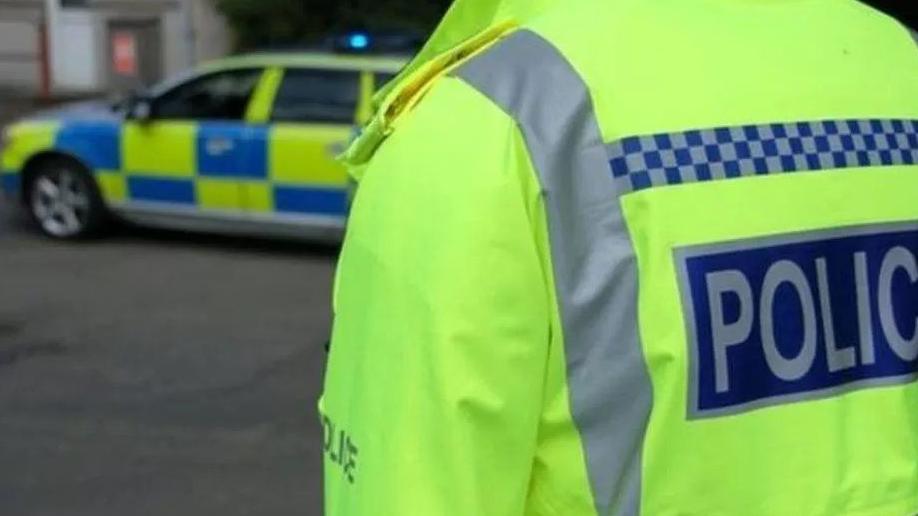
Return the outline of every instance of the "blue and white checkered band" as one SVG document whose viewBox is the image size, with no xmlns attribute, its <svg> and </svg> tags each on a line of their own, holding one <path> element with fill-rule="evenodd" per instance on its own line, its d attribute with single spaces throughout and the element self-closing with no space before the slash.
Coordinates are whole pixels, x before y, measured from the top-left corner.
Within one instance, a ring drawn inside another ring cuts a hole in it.
<svg viewBox="0 0 918 516">
<path fill-rule="evenodd" d="M 628 137 L 607 146 L 612 173 L 620 192 L 625 193 L 657 187 L 760 175 L 808 171 L 918 164 L 918 120 L 881 120 L 877 119 L 781 123 L 696 130 L 681 133 Z"/>
</svg>

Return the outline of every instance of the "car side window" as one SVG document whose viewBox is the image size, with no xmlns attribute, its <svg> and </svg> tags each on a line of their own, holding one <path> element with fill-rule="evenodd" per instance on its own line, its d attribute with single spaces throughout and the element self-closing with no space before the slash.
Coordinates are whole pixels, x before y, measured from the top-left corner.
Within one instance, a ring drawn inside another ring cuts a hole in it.
<svg viewBox="0 0 918 516">
<path fill-rule="evenodd" d="M 271 119 L 276 122 L 311 122 L 353 124 L 360 94 L 359 72 L 352 71 L 305 69 L 287 69 L 276 96 Z"/>
<path fill-rule="evenodd" d="M 240 69 L 214 73 L 194 79 L 176 87 L 162 95 L 154 101 L 152 114 L 155 119 L 177 120 L 192 119 L 215 120 L 242 120 L 245 115 L 250 99 L 262 74 L 262 69 Z"/>
</svg>

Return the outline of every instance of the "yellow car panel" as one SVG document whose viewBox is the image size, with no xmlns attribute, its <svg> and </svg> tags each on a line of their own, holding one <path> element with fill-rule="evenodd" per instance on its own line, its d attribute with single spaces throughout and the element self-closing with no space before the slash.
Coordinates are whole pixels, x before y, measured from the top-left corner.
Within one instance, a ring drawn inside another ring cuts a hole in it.
<svg viewBox="0 0 918 516">
<path fill-rule="evenodd" d="M 312 184 L 345 187 L 347 182 L 347 173 L 343 165 L 334 160 L 343 149 L 351 134 L 351 127 L 344 125 L 309 124 L 285 124 L 276 124 L 272 129 L 269 141 L 269 171 L 270 179 L 275 182 L 294 184 Z"/>
<path fill-rule="evenodd" d="M 2 160 L 0 160 L 0 169 L 15 171 L 21 170 L 28 160 L 38 152 L 49 150 L 54 148 L 57 130 L 59 123 L 55 122 L 37 121 L 25 123 L 11 127 L 8 134 L 9 144 L 3 149 Z"/>
<path fill-rule="evenodd" d="M 128 198 L 128 192 L 127 181 L 124 175 L 117 171 L 97 171 L 95 175 L 102 197 L 112 204 L 123 204 Z"/>
<path fill-rule="evenodd" d="M 197 204 L 198 208 L 205 210 L 237 210 L 242 206 L 239 182 L 236 180 L 217 178 L 198 178 L 195 182 Z"/>
<path fill-rule="evenodd" d="M 195 177 L 197 165 L 195 138 L 198 124 L 190 121 L 169 121 L 135 122 L 131 121 L 124 125 L 122 136 L 123 167 L 126 174 L 131 175 L 189 178 Z"/>
<path fill-rule="evenodd" d="M 247 210 L 253 213 L 263 214 L 272 212 L 274 208 L 273 192 L 270 184 L 265 181 L 241 181 L 240 185 L 243 202 Z"/>
</svg>

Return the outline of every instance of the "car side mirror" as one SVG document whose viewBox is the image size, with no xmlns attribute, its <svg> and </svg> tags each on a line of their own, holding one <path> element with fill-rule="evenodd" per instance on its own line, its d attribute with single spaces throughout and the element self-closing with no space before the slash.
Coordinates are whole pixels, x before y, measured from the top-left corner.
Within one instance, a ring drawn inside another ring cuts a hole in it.
<svg viewBox="0 0 918 516">
<path fill-rule="evenodd" d="M 153 115 L 152 110 L 152 102 L 150 99 L 142 97 L 134 97 L 129 103 L 127 115 L 129 119 L 144 123 L 150 121 Z"/>
</svg>

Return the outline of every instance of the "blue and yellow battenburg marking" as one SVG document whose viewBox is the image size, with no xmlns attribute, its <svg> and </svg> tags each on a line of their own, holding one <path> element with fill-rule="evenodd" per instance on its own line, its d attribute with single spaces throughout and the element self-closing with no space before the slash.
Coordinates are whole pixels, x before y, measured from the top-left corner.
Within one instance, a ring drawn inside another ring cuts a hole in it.
<svg viewBox="0 0 918 516">
<path fill-rule="evenodd" d="M 325 146 L 302 137 L 304 128 L 215 122 L 210 123 L 176 122 L 145 124 L 124 124 L 115 120 L 63 122 L 53 136 L 53 148 L 75 156 L 93 170 L 105 200 L 115 205 L 137 202 L 212 210 L 343 217 L 347 209 L 346 174 L 343 168 L 330 160 Z M 326 141 L 347 138 L 348 128 L 321 127 L 308 129 L 312 137 L 317 130 Z M 19 191 L 19 173 L 11 170 L 0 175 L 3 188 L 9 191 Z"/>
<path fill-rule="evenodd" d="M 823 398 L 865 388 L 918 381 L 918 222 L 855 227 L 678 249 L 676 256 L 688 334 L 690 363 L 689 418 L 705 418 L 807 399 Z"/>
<path fill-rule="evenodd" d="M 832 120 L 767 124 L 695 130 L 678 133 L 628 137 L 612 143 L 607 148 L 612 174 L 620 191 L 624 193 L 687 183 L 783 173 L 916 164 L 918 160 L 918 120 L 869 119 L 865 120 Z"/>
</svg>

